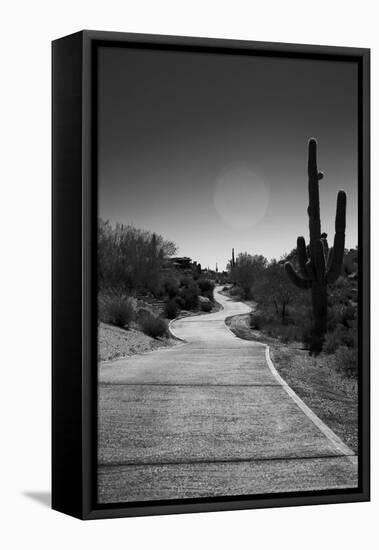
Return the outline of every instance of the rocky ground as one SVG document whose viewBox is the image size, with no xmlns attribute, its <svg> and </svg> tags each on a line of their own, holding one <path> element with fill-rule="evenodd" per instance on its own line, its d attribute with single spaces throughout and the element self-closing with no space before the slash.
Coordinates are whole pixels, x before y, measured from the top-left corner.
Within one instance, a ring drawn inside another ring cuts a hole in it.
<svg viewBox="0 0 379 550">
<path fill-rule="evenodd" d="M 172 338 L 161 338 L 155 339 L 146 335 L 142 331 L 132 328 L 128 330 L 119 328 L 105 323 L 100 323 L 98 331 L 98 357 L 99 361 L 106 361 L 122 357 L 126 357 L 140 354 L 164 347 L 169 347 L 175 345 L 178 341 Z"/>
</svg>

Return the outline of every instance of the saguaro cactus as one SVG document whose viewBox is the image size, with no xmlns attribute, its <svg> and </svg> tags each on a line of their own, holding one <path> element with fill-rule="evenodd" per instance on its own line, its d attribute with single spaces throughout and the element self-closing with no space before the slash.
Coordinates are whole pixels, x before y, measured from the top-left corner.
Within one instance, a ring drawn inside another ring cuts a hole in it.
<svg viewBox="0 0 379 550">
<path fill-rule="evenodd" d="M 319 194 L 319 182 L 323 177 L 323 173 L 317 170 L 317 143 L 315 139 L 310 139 L 308 146 L 308 180 L 309 202 L 308 210 L 310 243 L 307 248 L 303 237 L 297 237 L 297 255 L 300 273 L 297 273 L 290 262 L 286 262 L 285 269 L 292 282 L 301 289 L 311 289 L 314 324 L 311 341 L 310 353 L 318 354 L 322 349 L 327 326 L 327 285 L 335 282 L 340 274 L 343 261 L 345 238 L 346 208 L 346 193 L 342 190 L 338 191 L 335 224 L 335 230 L 334 245 L 329 251 L 325 233 L 321 234 Z"/>
</svg>

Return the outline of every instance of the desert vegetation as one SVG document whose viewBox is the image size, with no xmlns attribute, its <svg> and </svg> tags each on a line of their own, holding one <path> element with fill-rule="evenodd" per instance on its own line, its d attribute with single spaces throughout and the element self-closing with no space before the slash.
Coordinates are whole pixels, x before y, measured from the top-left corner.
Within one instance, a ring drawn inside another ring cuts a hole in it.
<svg viewBox="0 0 379 550">
<path fill-rule="evenodd" d="M 250 278 L 250 285 L 248 291 L 236 282 L 226 288 L 229 295 L 235 299 L 246 299 L 253 304 L 254 310 L 250 316 L 250 326 L 252 330 L 261 332 L 265 335 L 277 339 L 283 344 L 294 343 L 306 350 L 310 351 L 313 337 L 313 317 L 312 298 L 310 294 L 292 284 L 284 269 L 284 263 L 289 259 L 297 269 L 298 263 L 298 252 L 295 248 L 290 254 L 285 254 L 281 260 L 264 261 L 259 259 L 259 276 Z M 357 334 L 358 280 L 356 274 L 348 275 L 344 274 L 338 278 L 336 282 L 329 286 L 327 302 L 327 324 L 323 348 L 323 356 L 329 355 L 329 362 L 333 358 L 335 368 L 349 376 L 356 376 L 357 354 Z M 239 266 L 237 258 L 237 264 L 231 273 L 231 277 L 237 282 Z M 246 269 L 244 265 L 241 269 L 245 275 Z"/>
<path fill-rule="evenodd" d="M 131 225 L 113 224 L 100 219 L 98 225 L 98 319 L 100 323 L 100 330 L 109 325 L 125 331 L 125 338 L 139 331 L 151 338 L 161 340 L 168 337 L 168 322 L 178 316 L 192 312 L 210 312 L 214 307 L 213 291 L 215 286 L 214 280 L 216 273 L 201 269 L 201 265 L 188 258 L 176 258 L 177 247 L 174 243 L 155 233 L 139 229 Z"/>
</svg>

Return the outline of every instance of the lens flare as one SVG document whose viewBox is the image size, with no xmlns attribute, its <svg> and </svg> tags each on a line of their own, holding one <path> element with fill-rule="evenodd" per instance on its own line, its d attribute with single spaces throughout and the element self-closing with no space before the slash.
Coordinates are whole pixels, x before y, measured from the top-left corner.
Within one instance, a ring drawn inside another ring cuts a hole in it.
<svg viewBox="0 0 379 550">
<path fill-rule="evenodd" d="M 216 211 L 222 220 L 233 229 L 242 230 L 252 227 L 261 221 L 266 213 L 269 202 L 269 186 L 264 177 L 245 163 L 234 163 L 227 166 L 220 174 L 215 185 L 213 198 Z"/>
</svg>

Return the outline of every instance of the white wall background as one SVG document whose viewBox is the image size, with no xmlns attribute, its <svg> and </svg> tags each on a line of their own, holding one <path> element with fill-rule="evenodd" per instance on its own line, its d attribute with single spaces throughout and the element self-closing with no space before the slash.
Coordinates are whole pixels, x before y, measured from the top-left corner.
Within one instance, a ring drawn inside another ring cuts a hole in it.
<svg viewBox="0 0 379 550">
<path fill-rule="evenodd" d="M 378 93 L 378 61 L 379 39 L 375 2 L 368 0 L 318 0 L 314 4 L 300 0 L 230 1 L 193 0 L 186 2 L 176 0 L 107 0 L 21 1 L 4 3 L 2 9 L 0 111 L 1 161 L 0 166 L 1 280 L 0 321 L 1 325 L 0 412 L 0 475 L 1 539 L 7 539 L 3 548 L 145 548 L 279 548 L 335 548 L 355 549 L 359 546 L 372 549 L 376 538 L 379 507 L 376 498 L 377 474 L 373 476 L 373 503 L 356 504 L 99 521 L 84 523 L 55 512 L 24 494 L 30 492 L 47 493 L 50 482 L 50 104 L 50 40 L 84 28 L 120 31 L 368 47 L 372 47 L 373 153 L 378 147 L 378 124 L 375 100 Z M 373 242 L 378 228 L 378 219 L 375 215 L 378 200 L 376 155 L 373 154 Z M 379 397 L 374 385 L 373 413 L 373 449 L 378 441 L 375 434 Z M 378 259 L 373 255 L 373 272 L 375 276 Z M 377 305 L 378 291 L 373 287 L 373 301 Z M 377 453 L 374 452 L 374 468 L 378 466 Z M 378 349 L 374 337 L 373 352 Z"/>
</svg>

